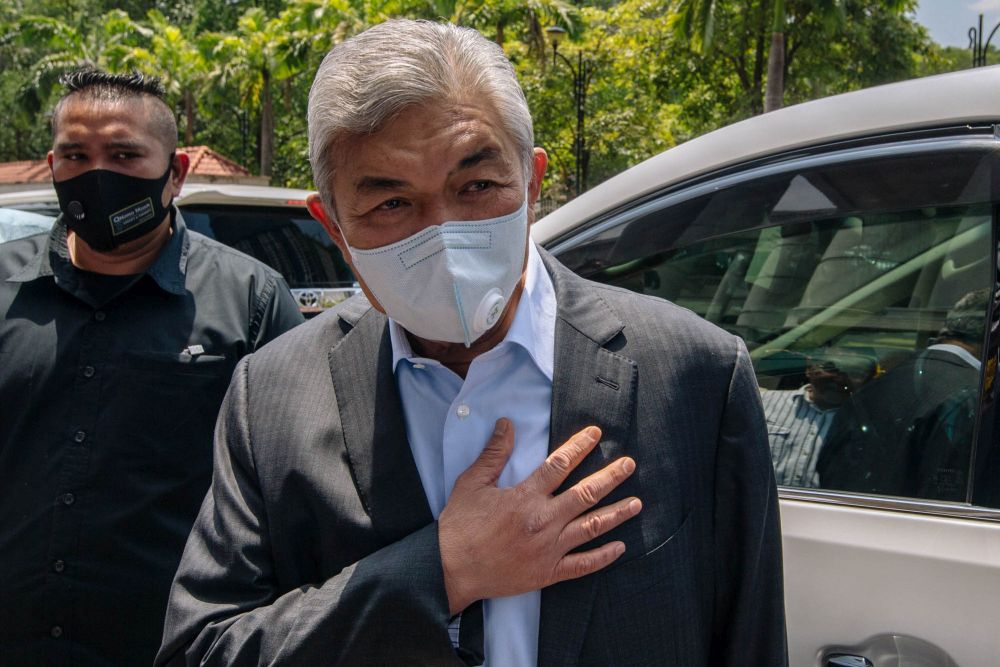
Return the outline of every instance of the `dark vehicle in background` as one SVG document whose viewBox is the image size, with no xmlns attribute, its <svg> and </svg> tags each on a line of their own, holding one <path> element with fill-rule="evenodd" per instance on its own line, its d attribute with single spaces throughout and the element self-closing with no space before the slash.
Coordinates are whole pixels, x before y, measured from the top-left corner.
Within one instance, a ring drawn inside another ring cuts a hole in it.
<svg viewBox="0 0 1000 667">
<path fill-rule="evenodd" d="M 1000 424 L 996 378 L 1000 340 L 1000 67 L 991 67 L 874 88 L 798 105 L 738 123 L 677 146 L 603 183 L 536 223 L 531 235 L 575 272 L 591 279 L 671 300 L 746 340 L 762 394 L 781 504 L 790 664 L 794 666 L 1000 665 Z M 827 382 L 836 399 L 806 418 L 820 382 Z"/>
<path fill-rule="evenodd" d="M 360 291 L 354 277 L 339 251 L 319 224 L 310 215 L 305 206 L 306 190 L 260 186 L 188 183 L 176 201 L 188 227 L 250 255 L 279 271 L 284 277 L 304 313 L 308 318 Z M 39 232 L 48 228 L 59 211 L 54 191 L 49 188 L 37 190 L 0 194 L 0 242 Z"/>
</svg>

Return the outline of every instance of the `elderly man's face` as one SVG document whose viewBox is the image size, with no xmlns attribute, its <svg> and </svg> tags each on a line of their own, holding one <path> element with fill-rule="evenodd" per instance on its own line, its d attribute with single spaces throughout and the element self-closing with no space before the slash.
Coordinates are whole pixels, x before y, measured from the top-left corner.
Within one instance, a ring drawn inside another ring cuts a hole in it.
<svg viewBox="0 0 1000 667">
<path fill-rule="evenodd" d="M 531 178 L 525 183 L 522 157 L 497 120 L 495 112 L 485 104 L 473 101 L 463 103 L 433 104 L 410 108 L 374 135 L 349 137 L 338 142 L 332 189 L 335 211 L 327 211 L 315 196 L 310 201 L 310 209 L 325 227 L 350 262 L 348 247 L 370 249 L 395 243 L 428 227 L 450 221 L 490 219 L 512 213 L 522 205 L 527 191 L 529 223 L 534 222 L 533 203 L 537 199 L 546 163 L 545 152 L 536 148 Z M 379 305 L 368 290 L 364 290 L 373 304 Z M 363 288 L 365 278 L 358 276 Z"/>
</svg>

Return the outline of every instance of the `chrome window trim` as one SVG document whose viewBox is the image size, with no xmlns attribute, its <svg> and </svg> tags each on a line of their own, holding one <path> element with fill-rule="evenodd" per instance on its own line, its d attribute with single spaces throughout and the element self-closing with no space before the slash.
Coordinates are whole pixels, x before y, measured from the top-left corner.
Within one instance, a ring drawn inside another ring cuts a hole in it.
<svg viewBox="0 0 1000 667">
<path fill-rule="evenodd" d="M 930 500 L 857 494 L 830 490 L 779 486 L 779 498 L 783 500 L 794 500 L 849 507 L 900 512 L 930 516 L 997 522 L 1000 523 L 1000 509 L 971 505 Z"/>
<path fill-rule="evenodd" d="M 815 155 L 796 157 L 713 179 L 693 185 L 682 183 L 672 186 L 664 193 L 651 195 L 649 201 L 623 212 L 619 209 L 603 221 L 598 222 L 575 237 L 558 242 L 547 249 L 556 255 L 586 242 L 610 229 L 691 199 L 758 179 L 778 175 L 786 172 L 827 166 L 841 162 L 958 150 L 967 151 L 977 151 L 1000 150 L 1000 136 L 994 134 L 971 137 L 951 137 L 914 140 L 873 146 L 865 148 L 853 148 Z"/>
</svg>

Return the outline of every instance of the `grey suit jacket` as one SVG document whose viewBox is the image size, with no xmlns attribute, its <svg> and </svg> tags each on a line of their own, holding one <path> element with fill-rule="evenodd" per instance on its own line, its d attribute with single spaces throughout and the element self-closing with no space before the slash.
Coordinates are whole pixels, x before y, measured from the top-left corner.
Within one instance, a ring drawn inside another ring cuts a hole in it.
<svg viewBox="0 0 1000 667">
<path fill-rule="evenodd" d="M 446 630 L 449 615 L 436 531 L 407 440 L 400 401 L 391 368 L 391 348 L 385 318 L 358 297 L 277 339 L 239 364 L 217 425 L 214 477 L 173 585 L 158 664 L 459 664 Z M 581 280 L 543 253 L 557 293 L 557 314 L 550 450 L 588 423 L 601 426 L 604 439 L 567 482 L 567 486 L 627 453 L 637 461 L 636 472 L 606 502 L 634 494 L 644 501 L 643 513 L 599 540 L 624 539 L 627 552 L 607 570 L 542 590 L 539 665 L 784 665 L 786 653 L 778 506 L 764 419 L 751 365 L 743 342 L 668 302 Z"/>
</svg>

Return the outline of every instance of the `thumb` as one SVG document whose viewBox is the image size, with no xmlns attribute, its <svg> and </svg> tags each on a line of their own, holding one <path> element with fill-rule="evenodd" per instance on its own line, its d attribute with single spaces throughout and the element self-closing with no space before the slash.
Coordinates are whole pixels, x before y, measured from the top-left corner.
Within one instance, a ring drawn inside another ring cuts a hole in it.
<svg viewBox="0 0 1000 667">
<path fill-rule="evenodd" d="M 473 480 L 479 485 L 495 485 L 513 450 L 514 440 L 514 428 L 510 420 L 506 418 L 501 418 L 496 421 L 494 431 L 476 461 L 463 473 L 463 477 L 467 476 Z"/>
</svg>

